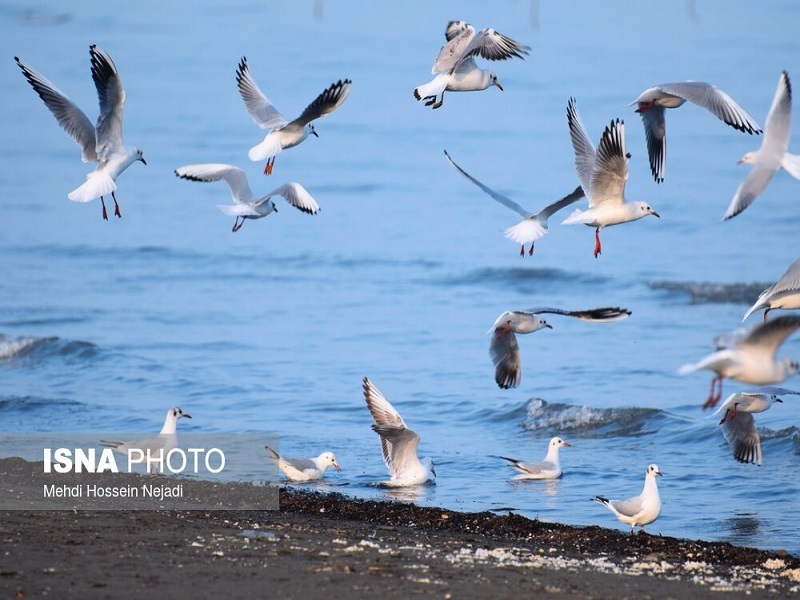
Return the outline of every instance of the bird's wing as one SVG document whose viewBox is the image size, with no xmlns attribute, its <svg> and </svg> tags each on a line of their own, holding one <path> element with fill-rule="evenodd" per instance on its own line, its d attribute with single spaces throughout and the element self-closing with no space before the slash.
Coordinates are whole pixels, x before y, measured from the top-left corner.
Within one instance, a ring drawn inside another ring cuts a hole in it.
<svg viewBox="0 0 800 600">
<path fill-rule="evenodd" d="M 755 165 L 742 182 L 737 189 L 733 198 L 722 220 L 727 220 L 734 217 L 746 209 L 766 187 L 774 176 L 778 169 L 764 167 L 759 165 Z"/>
<path fill-rule="evenodd" d="M 555 308 L 532 308 L 522 312 L 534 314 L 544 314 L 542 313 L 556 314 L 573 317 L 583 321 L 600 322 L 611 322 L 625 319 L 632 313 L 628 309 L 617 307 L 603 307 L 593 309 L 572 311 Z"/>
<path fill-rule="evenodd" d="M 312 121 L 328 114 L 333 111 L 344 102 L 350 91 L 352 82 L 348 79 L 344 79 L 332 84 L 325 90 L 310 104 L 305 109 L 298 118 L 291 122 L 301 127 Z"/>
<path fill-rule="evenodd" d="M 237 85 L 247 111 L 253 120 L 260 128 L 273 130 L 285 126 L 288 122 L 262 92 L 250 73 L 246 58 L 242 57 L 236 72 Z"/>
<path fill-rule="evenodd" d="M 268 198 L 274 195 L 280 195 L 290 204 L 303 212 L 310 214 L 316 214 L 320 209 L 319 205 L 306 189 L 298 183 L 294 182 L 290 182 L 279 187 L 268 194 Z"/>
<path fill-rule="evenodd" d="M 420 438 L 416 433 L 408 428 L 374 424 L 372 428 L 380 435 L 382 452 L 388 473 L 392 477 L 401 477 L 405 468 L 420 464 L 417 453 Z"/>
<path fill-rule="evenodd" d="M 530 216 L 530 213 L 515 202 L 507 197 L 493 190 L 470 175 L 454 162 L 446 150 L 444 152 L 446 157 L 452 166 L 466 178 L 473 183 L 487 194 L 500 203 L 524 217 Z M 558 201 L 563 202 L 564 200 Z"/>
<path fill-rule="evenodd" d="M 657 105 L 652 106 L 640 112 L 644 126 L 650 166 L 654 178 L 657 183 L 663 182 L 665 171 L 666 149 L 665 114 L 665 108 Z"/>
<path fill-rule="evenodd" d="M 445 33 L 446 41 L 449 42 L 450 41 L 471 26 L 464 21 L 457 21 L 453 20 L 448 23 L 446 29 Z"/>
<path fill-rule="evenodd" d="M 241 169 L 232 165 L 208 163 L 210 164 L 198 164 L 188 165 L 180 167 L 175 170 L 176 175 L 181 178 L 193 181 L 208 182 L 213 182 L 221 180 L 225 180 L 231 189 L 235 202 L 249 202 L 252 198 L 252 193 L 245 172 Z"/>
<path fill-rule="evenodd" d="M 800 259 L 799 259 L 792 263 L 785 273 L 781 277 L 771 288 L 771 295 L 775 295 L 787 292 L 797 292 L 800 288 Z"/>
<path fill-rule="evenodd" d="M 629 517 L 633 517 L 642 511 L 643 507 L 643 498 L 640 496 L 636 496 L 625 500 L 613 500 L 609 502 L 620 514 Z"/>
<path fill-rule="evenodd" d="M 90 45 L 90 51 L 92 76 L 98 95 L 100 111 L 96 125 L 96 150 L 99 161 L 107 161 L 111 154 L 123 148 L 122 123 L 125 93 L 115 65 L 107 53 L 95 45 Z"/>
<path fill-rule="evenodd" d="M 607 202 L 623 205 L 624 201 L 624 188 L 628 176 L 624 129 L 624 123 L 617 118 L 608 125 L 604 131 L 597 149 L 597 156 L 592 174 L 592 194 L 589 198 L 590 206 Z"/>
<path fill-rule="evenodd" d="M 490 345 L 490 355 L 495 367 L 495 380 L 498 386 L 503 389 L 514 388 L 520 384 L 521 376 L 521 363 L 517 338 L 513 331 L 505 331 L 500 327 L 491 333 L 492 337 Z"/>
<path fill-rule="evenodd" d="M 81 149 L 83 162 L 97 162 L 95 129 L 88 117 L 70 99 L 45 77 L 19 58 L 15 56 L 15 60 L 29 83 L 55 117 L 58 123 L 62 127 Z"/>
<path fill-rule="evenodd" d="M 790 81 L 787 72 L 783 71 L 780 76 L 774 99 L 766 119 L 762 150 L 784 154 L 788 149 L 791 127 L 791 116 L 792 94 Z"/>
<path fill-rule="evenodd" d="M 800 327 L 800 316 L 790 315 L 784 315 L 753 327 L 739 344 L 740 347 L 757 347 L 760 351 L 765 353 L 770 356 L 774 356 L 778 348 L 785 340 L 790 335 Z"/>
<path fill-rule="evenodd" d="M 583 124 L 574 98 L 570 98 L 567 107 L 567 115 L 570 134 L 575 156 L 575 164 L 580 184 L 588 199 L 594 194 L 592 187 L 592 175 L 596 160 L 596 152 Z"/>
<path fill-rule="evenodd" d="M 515 57 L 524 59 L 523 55 L 528 55 L 530 51 L 530 47 L 520 43 L 502 34 L 491 28 L 486 28 L 475 35 L 471 42 L 466 54 L 470 56 L 478 55 L 487 60 L 495 61 L 504 60 Z"/>
<path fill-rule="evenodd" d="M 755 426 L 755 421 L 752 414 L 745 412 L 737 412 L 735 417 L 726 419 L 721 425 L 722 432 L 736 459 L 741 462 L 762 465 L 762 453 L 759 435 Z"/>
<path fill-rule="evenodd" d="M 432 68 L 432 74 L 452 72 L 464 60 L 470 56 L 465 53 L 470 49 L 471 43 L 476 34 L 474 27 L 466 23 L 465 23 L 452 31 L 452 37 L 450 37 L 445 45 L 441 48 Z M 446 37 L 450 30 L 446 30 Z"/>
<path fill-rule="evenodd" d="M 566 196 L 542 209 L 536 216 L 541 219 L 545 220 L 558 211 L 569 205 L 574 203 L 584 197 L 584 193 L 583 188 L 579 185 L 575 190 Z"/>
<path fill-rule="evenodd" d="M 363 391 L 367 406 L 376 424 L 380 426 L 387 426 L 397 428 L 408 428 L 400 415 L 375 385 L 366 377 L 363 379 Z"/>
<path fill-rule="evenodd" d="M 658 87 L 663 91 L 682 98 L 706 109 L 735 129 L 752 134 L 761 132 L 761 128 L 752 117 L 724 92 L 711 84 L 703 82 L 693 82 L 689 81 L 664 84 Z"/>
</svg>

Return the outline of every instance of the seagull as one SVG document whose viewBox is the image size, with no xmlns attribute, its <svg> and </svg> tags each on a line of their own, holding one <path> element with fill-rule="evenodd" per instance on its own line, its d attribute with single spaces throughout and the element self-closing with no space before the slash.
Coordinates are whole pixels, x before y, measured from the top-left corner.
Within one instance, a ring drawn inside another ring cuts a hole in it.
<svg viewBox="0 0 800 600">
<path fill-rule="evenodd" d="M 575 210 L 562 224 L 583 224 L 596 228 L 594 255 L 596 259 L 601 252 L 600 231 L 605 227 L 638 220 L 648 215 L 659 216 L 646 202 L 626 202 L 624 198 L 624 189 L 628 175 L 627 162 L 630 157 L 625 148 L 624 122 L 618 119 L 612 122 L 605 129 L 596 152 L 591 142 L 578 112 L 575 99 L 570 97 L 567 108 L 567 114 L 571 138 L 575 154 L 575 164 L 581 186 L 589 201 L 589 209 L 585 211 Z"/>
<path fill-rule="evenodd" d="M 519 311 L 506 311 L 498 317 L 489 332 L 493 334 L 490 344 L 490 355 L 495 366 L 495 381 L 500 388 L 505 389 L 518 387 L 521 380 L 521 362 L 516 334 L 527 334 L 546 328 L 553 329 L 549 323 L 536 315 L 543 314 L 555 314 L 572 317 L 585 321 L 598 322 L 611 322 L 625 319 L 632 313 L 629 309 L 616 307 L 605 307 L 587 310 L 571 311 L 554 308 L 535 308 Z"/>
<path fill-rule="evenodd" d="M 92 126 L 91 121 L 69 98 L 47 79 L 17 56 L 15 60 L 29 83 L 55 117 L 58 123 L 82 149 L 82 162 L 95 162 L 99 165 L 88 175 L 85 183 L 68 194 L 69 199 L 76 202 L 88 202 L 100 197 L 103 219 L 108 220 L 104 197 L 110 193 L 115 203 L 115 216 L 122 217 L 115 194 L 117 177 L 134 162 L 139 161 L 146 165 L 142 151 L 137 148 L 124 146 L 122 135 L 122 122 L 125 93 L 117 70 L 110 56 L 96 45 L 90 45 L 90 51 L 92 76 L 98 95 L 100 111 L 96 126 Z"/>
<path fill-rule="evenodd" d="M 366 376 L 363 381 L 363 390 L 367 406 L 375 422 L 371 428 L 380 436 L 383 458 L 391 479 L 380 484 L 387 487 L 408 487 L 435 481 L 436 474 L 433 461 L 429 458 L 418 459 L 417 452 L 420 436 L 408 428 L 400 415 L 372 382 Z"/>
<path fill-rule="evenodd" d="M 752 385 L 766 385 L 779 383 L 792 376 L 800 373 L 800 363 L 791 358 L 775 359 L 776 352 L 785 339 L 800 327 L 800 317 L 785 315 L 755 326 L 745 333 L 731 336 L 718 336 L 715 340 L 716 351 L 708 355 L 698 363 L 682 365 L 678 374 L 683 375 L 700 370 L 709 370 L 714 372 L 709 397 L 703 406 L 704 409 L 713 407 L 719 402 L 722 392 L 722 382 L 725 377 Z M 718 392 L 714 390 L 718 384 Z"/>
<path fill-rule="evenodd" d="M 113 449 L 121 454 L 128 456 L 131 463 L 145 462 L 146 461 L 129 456 L 131 450 L 141 451 L 148 458 L 153 458 L 147 462 L 150 472 L 154 473 L 158 471 L 158 464 L 163 465 L 170 450 L 174 449 L 177 445 L 176 429 L 178 420 L 182 418 L 192 418 L 189 414 L 184 412 L 177 406 L 167 411 L 163 426 L 157 437 L 138 441 L 125 442 L 101 440 L 100 444 Z"/>
<path fill-rule="evenodd" d="M 725 93 L 709 83 L 688 81 L 658 85 L 646 90 L 628 106 L 637 105 L 636 112 L 641 115 L 645 131 L 651 171 L 657 184 L 664 181 L 666 153 L 665 108 L 679 108 L 687 101 L 706 109 L 733 128 L 751 134 L 761 134 L 761 128 L 736 102 Z"/>
<path fill-rule="evenodd" d="M 730 219 L 746 209 L 767 186 L 779 169 L 783 168 L 796 179 L 800 179 L 800 156 L 788 153 L 789 138 L 791 131 L 791 111 L 792 97 L 790 80 L 787 72 L 783 71 L 780 75 L 776 92 L 766 121 L 764 135 L 760 149 L 746 153 L 738 163 L 754 165 L 750 172 L 738 188 L 723 220 Z"/>
<path fill-rule="evenodd" d="M 274 196 L 281 196 L 291 205 L 305 213 L 315 215 L 320 209 L 319 205 L 305 188 L 297 182 L 291 182 L 283 185 L 273 190 L 266 195 L 259 198 L 254 197 L 248 182 L 247 176 L 242 169 L 228 164 L 213 164 L 203 164 L 187 165 L 174 170 L 177 177 L 193 181 L 210 182 L 225 180 L 232 192 L 233 205 L 219 205 L 220 210 L 228 215 L 237 217 L 232 231 L 237 232 L 243 225 L 246 219 L 259 219 L 278 211 L 275 203 L 270 199 Z"/>
<path fill-rule="evenodd" d="M 742 392 L 731 394 L 714 414 L 725 412 L 719 423 L 723 434 L 733 453 L 734 458 L 740 462 L 762 465 L 762 452 L 759 434 L 755 426 L 755 422 L 752 414 L 768 410 L 775 403 L 784 401 L 778 396 L 789 394 L 800 395 L 800 392 L 793 391 L 788 389 L 767 387 L 759 390 Z"/>
<path fill-rule="evenodd" d="M 339 80 L 328 87 L 303 111 L 299 117 L 290 122 L 286 120 L 261 91 L 250 73 L 246 58 L 242 57 L 236 72 L 237 85 L 247 111 L 258 126 L 269 131 L 262 142 L 251 148 L 248 155 L 252 162 L 267 160 L 264 175 L 271 175 L 276 157 L 282 150 L 296 146 L 312 134 L 319 137 L 311 122 L 330 113 L 340 106 L 348 96 L 352 83 L 351 79 Z"/>
<path fill-rule="evenodd" d="M 583 189 L 579 186 L 570 194 L 546 207 L 536 214 L 531 213 L 509 198 L 489 188 L 473 177 L 456 164 L 445 149 L 445 155 L 452 166 L 482 190 L 500 203 L 521 215 L 523 219 L 513 226 L 506 228 L 503 233 L 509 239 L 521 245 L 520 255 L 525 256 L 525 244 L 530 243 L 529 256 L 533 255 L 535 241 L 543 237 L 548 231 L 548 218 L 561 209 L 575 202 L 584 196 Z"/>
<path fill-rule="evenodd" d="M 647 469 L 644 487 L 640 495 L 624 500 L 609 500 L 598 495 L 593 500 L 606 506 L 621 522 L 631 525 L 631 534 L 633 534 L 635 526 L 641 526 L 640 532 L 644 532 L 645 526 L 655 521 L 661 513 L 661 501 L 655 476 L 663 476 L 656 464 L 650 464 Z"/>
<path fill-rule="evenodd" d="M 568 447 L 571 445 L 558 437 L 553 437 L 550 441 L 548 447 L 548 451 L 544 459 L 540 462 L 524 462 L 501 456 L 501 458 L 509 462 L 511 467 L 517 470 L 520 474 L 513 477 L 514 480 L 537 479 L 556 479 L 562 476 L 562 471 L 559 459 L 559 449 L 562 447 Z"/>
<path fill-rule="evenodd" d="M 776 283 L 766 289 L 761 293 L 753 306 L 745 314 L 743 321 L 747 319 L 752 313 L 763 308 L 766 309 L 764 313 L 764 321 L 766 322 L 768 313 L 773 309 L 800 309 L 800 258 L 792 264 Z"/>
<path fill-rule="evenodd" d="M 324 452 L 317 457 L 313 458 L 283 458 L 274 450 L 268 446 L 264 446 L 271 460 L 286 476 L 289 481 L 294 482 L 301 482 L 321 480 L 328 467 L 332 467 L 337 471 L 341 471 L 340 467 L 333 453 L 329 452 Z"/>
<path fill-rule="evenodd" d="M 528 55 L 531 47 L 519 43 L 489 28 L 476 32 L 474 27 L 463 21 L 450 21 L 445 30 L 446 43 L 441 49 L 431 71 L 436 76 L 429 83 L 418 86 L 414 91 L 414 97 L 418 100 L 424 100 L 426 105 L 438 110 L 443 104 L 445 91 L 461 92 L 466 91 L 481 91 L 493 86 L 503 89 L 493 71 L 477 68 L 474 57 L 479 56 L 487 60 L 497 61 L 516 57 L 524 59 L 523 54 Z"/>
</svg>

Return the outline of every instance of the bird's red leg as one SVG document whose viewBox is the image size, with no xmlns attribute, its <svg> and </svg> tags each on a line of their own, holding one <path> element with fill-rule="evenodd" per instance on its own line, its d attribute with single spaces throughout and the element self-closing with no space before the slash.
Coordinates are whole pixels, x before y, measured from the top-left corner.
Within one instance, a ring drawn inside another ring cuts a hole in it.
<svg viewBox="0 0 800 600">
<path fill-rule="evenodd" d="M 437 102 L 432 105 L 432 109 L 436 109 L 440 108 L 443 104 L 444 98 L 444 90 L 442 93 L 441 99 Z"/>
<path fill-rule="evenodd" d="M 272 174 L 275 158 L 276 157 L 271 157 L 267 162 L 265 166 L 264 173 L 266 175 L 270 175 Z"/>
<path fill-rule="evenodd" d="M 533 256 L 534 252 L 534 244 L 532 241 L 531 246 L 529 252 L 529 256 Z"/>
<path fill-rule="evenodd" d="M 771 307 L 769 307 L 765 310 L 764 315 L 764 323 L 768 322 L 767 321 L 767 316 L 771 309 Z"/>
<path fill-rule="evenodd" d="M 720 421 L 719 424 L 721 425 L 727 421 L 730 410 L 728 409 L 727 408 L 725 414 L 723 417 Z"/>
<path fill-rule="evenodd" d="M 525 254 L 524 243 L 521 247 L 520 252 L 520 256 L 524 256 Z"/>
<path fill-rule="evenodd" d="M 731 420 L 736 417 L 738 404 L 734 404 L 734 407 L 732 412 L 729 418 Z"/>
<path fill-rule="evenodd" d="M 601 244 L 600 240 L 599 235 L 600 228 L 596 228 L 596 242 L 594 252 L 594 256 L 596 259 L 600 253 L 601 255 Z"/>
<path fill-rule="evenodd" d="M 115 205 L 115 215 L 116 217 L 121 218 L 121 214 L 117 200 L 115 196 L 115 192 L 113 191 L 112 191 L 112 197 L 114 201 Z"/>
<path fill-rule="evenodd" d="M 703 407 L 705 409 L 715 406 L 720 399 L 722 394 L 722 383 L 723 379 L 722 375 L 716 375 L 712 380 L 710 393 L 709 397 Z M 718 383 L 718 389 L 715 393 L 715 388 Z"/>
<path fill-rule="evenodd" d="M 655 100 L 645 103 L 641 104 L 635 111 L 637 113 L 641 113 L 651 108 L 652 108 L 655 103 Z"/>
<path fill-rule="evenodd" d="M 102 216 L 104 220 L 108 220 L 108 218 L 106 208 L 103 197 L 101 195 L 102 212 Z"/>
</svg>

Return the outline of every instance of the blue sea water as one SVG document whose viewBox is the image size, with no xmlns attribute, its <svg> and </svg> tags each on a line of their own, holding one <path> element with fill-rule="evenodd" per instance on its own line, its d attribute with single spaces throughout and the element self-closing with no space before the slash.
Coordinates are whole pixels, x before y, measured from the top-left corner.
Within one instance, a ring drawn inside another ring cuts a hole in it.
<svg viewBox="0 0 800 600">
<path fill-rule="evenodd" d="M 677 377 L 677 368 L 710 352 L 712 336 L 735 329 L 749 304 L 797 258 L 800 183 L 781 172 L 749 210 L 727 223 L 720 220 L 746 169 L 735 162 L 761 139 L 737 132 L 690 104 L 667 114 L 669 146 L 665 183 L 657 186 L 650 176 L 641 121 L 628 104 L 647 86 L 688 79 L 715 82 L 763 124 L 781 70 L 800 78 L 800 14 L 794 2 L 548 2 L 176 1 L 145 9 L 139 4 L 90 1 L 50 3 L 12 0 L 0 7 L 0 212 L 0 432 L 158 431 L 167 408 L 176 405 L 193 414 L 184 431 L 279 434 L 284 454 L 306 456 L 333 449 L 344 469 L 320 487 L 360 497 L 398 499 L 470 511 L 512 508 L 527 516 L 573 524 L 624 527 L 590 497 L 638 494 L 648 462 L 660 465 L 663 512 L 649 533 L 717 540 L 799 553 L 800 403 L 792 398 L 757 417 L 764 445 L 764 466 L 738 464 L 725 445 L 715 420 L 700 410 L 711 380 L 706 374 Z M 444 148 L 470 173 L 533 211 L 571 191 L 577 183 L 565 114 L 568 97 L 574 96 L 593 141 L 612 118 L 624 119 L 631 160 L 627 197 L 647 200 L 662 216 L 603 231 L 603 255 L 594 260 L 592 229 L 558 225 L 570 210 L 556 216 L 533 257 L 522 257 L 500 231 L 518 218 L 458 175 L 444 160 Z M 98 103 L 89 73 L 88 46 L 95 43 L 111 53 L 126 85 L 125 140 L 142 148 L 149 165 L 133 164 L 118 180 L 122 220 L 101 221 L 99 203 L 75 204 L 65 199 L 90 169 L 20 74 L 12 57 L 19 56 L 44 73 L 94 120 Z M 447 95 L 444 107 L 434 112 L 413 100 L 412 89 L 425 81 L 451 18 L 491 27 L 532 46 L 529 58 L 493 64 L 505 91 Z M 242 55 L 268 98 L 291 120 L 332 81 L 352 78 L 352 94 L 336 112 L 316 123 L 319 136 L 279 155 L 270 180 L 246 153 L 263 135 L 243 109 L 233 74 Z M 420 451 L 437 463 L 438 485 L 398 495 L 369 485 L 387 476 L 360 387 L 368 375 L 422 437 Z M 552 316 L 553 329 L 520 338 L 524 379 L 516 390 L 501 390 L 494 384 L 487 331 L 502 310 L 538 306 L 578 309 L 622 305 L 634 312 L 628 321 L 598 326 Z M 196 162 L 228 162 L 246 169 L 256 194 L 293 180 L 305 185 L 323 208 L 313 218 L 278 202 L 279 212 L 231 234 L 232 221 L 215 208 L 230 199 L 226 186 L 177 180 L 174 168 Z M 497 454 L 539 461 L 554 434 L 574 445 L 562 451 L 562 480 L 517 484 Z M 780 355 L 800 357 L 800 335 L 786 342 Z M 725 394 L 744 386 L 726 381 Z"/>
</svg>

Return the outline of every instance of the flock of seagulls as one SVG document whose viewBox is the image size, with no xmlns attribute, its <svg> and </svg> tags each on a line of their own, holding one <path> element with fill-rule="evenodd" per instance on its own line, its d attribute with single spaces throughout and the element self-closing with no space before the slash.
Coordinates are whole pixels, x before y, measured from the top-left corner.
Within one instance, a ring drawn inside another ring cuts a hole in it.
<svg viewBox="0 0 800 600">
<path fill-rule="evenodd" d="M 522 220 L 504 230 L 503 235 L 520 246 L 520 255 L 533 255 L 535 243 L 548 232 L 548 218 L 585 197 L 589 207 L 574 210 L 561 224 L 582 224 L 595 229 L 594 258 L 602 254 L 600 234 L 604 228 L 659 215 L 647 202 L 626 200 L 625 193 L 630 155 L 626 148 L 624 121 L 615 118 L 604 127 L 596 149 L 579 115 L 576 98 L 569 98 L 565 109 L 579 184 L 572 192 L 534 213 L 475 179 L 444 152 L 453 168 L 492 198 L 519 215 Z M 14 57 L 23 75 L 65 131 L 80 147 L 82 161 L 98 163 L 84 183 L 67 195 L 76 203 L 101 199 L 103 220 L 109 220 L 104 198 L 112 196 L 115 216 L 122 217 L 116 194 L 118 176 L 137 160 L 147 165 L 141 150 L 123 144 L 122 121 L 126 95 L 115 64 L 107 53 L 93 44 L 90 48 L 91 75 L 96 88 L 100 112 L 95 125 L 63 92 L 24 60 Z M 800 259 L 772 286 L 766 289 L 745 315 L 764 309 L 764 321 L 747 331 L 715 338 L 715 351 L 698 362 L 680 367 L 681 374 L 707 369 L 715 373 L 704 409 L 715 406 L 721 398 L 723 378 L 758 386 L 774 385 L 800 372 L 800 364 L 792 358 L 776 359 L 777 348 L 800 326 L 799 316 L 781 316 L 769 322 L 767 315 L 772 309 L 800 309 Z M 476 58 L 499 61 L 527 56 L 531 48 L 489 28 L 478 31 L 464 21 L 450 21 L 445 30 L 446 41 L 433 64 L 431 81 L 414 88 L 413 97 L 435 110 L 443 106 L 445 93 L 502 88 L 494 71 L 477 67 Z M 247 152 L 250 161 L 265 162 L 264 175 L 272 175 L 277 155 L 318 134 L 313 122 L 335 111 L 348 97 L 353 81 L 341 78 L 326 88 L 292 122 L 286 119 L 259 88 L 243 56 L 234 76 L 247 113 L 267 135 Z M 750 134 L 762 134 L 762 128 L 728 94 L 708 83 L 687 81 L 658 85 L 645 90 L 632 103 L 643 122 L 651 171 L 656 184 L 665 181 L 666 153 L 665 109 L 676 109 L 687 102 L 702 107 L 734 129 Z M 791 85 L 787 71 L 781 72 L 760 149 L 747 153 L 739 162 L 753 167 L 736 191 L 724 218 L 729 219 L 744 211 L 765 188 L 780 168 L 800 180 L 800 156 L 788 153 L 791 124 Z M 365 376 L 362 389 L 390 478 L 380 485 L 406 487 L 436 482 L 434 460 L 417 456 L 420 439 L 377 387 Z M 225 181 L 231 191 L 233 205 L 221 205 L 219 210 L 235 218 L 232 232 L 240 231 L 246 219 L 258 220 L 278 210 L 273 198 L 280 196 L 301 212 L 315 216 L 321 208 L 306 188 L 295 182 L 284 183 L 259 198 L 252 191 L 245 172 L 235 165 L 216 163 L 182 165 L 174 170 L 178 178 L 202 182 Z M 491 328 L 490 354 L 499 388 L 516 388 L 521 382 L 521 363 L 517 336 L 553 327 L 539 315 L 554 314 L 597 323 L 625 320 L 632 311 L 617 306 L 575 311 L 553 308 L 504 311 Z M 737 461 L 762 464 L 761 444 L 752 414 L 769 409 L 784 394 L 799 394 L 782 388 L 763 388 L 730 395 L 719 409 L 721 429 Z M 655 477 L 663 475 L 656 464 L 648 465 L 642 494 L 626 500 L 593 499 L 607 507 L 621 522 L 642 529 L 658 517 L 662 508 Z M 341 470 L 334 454 L 328 451 L 311 458 L 284 458 L 267 445 L 267 456 L 291 482 L 321 480 L 329 467 Z M 542 461 L 529 462 L 500 456 L 518 473 L 514 479 L 555 479 L 562 475 L 558 449 L 571 445 L 554 436 Z M 174 447 L 177 420 L 190 417 L 178 407 L 169 410 L 158 437 L 137 442 L 100 442 L 125 455 L 134 447 Z"/>
</svg>

